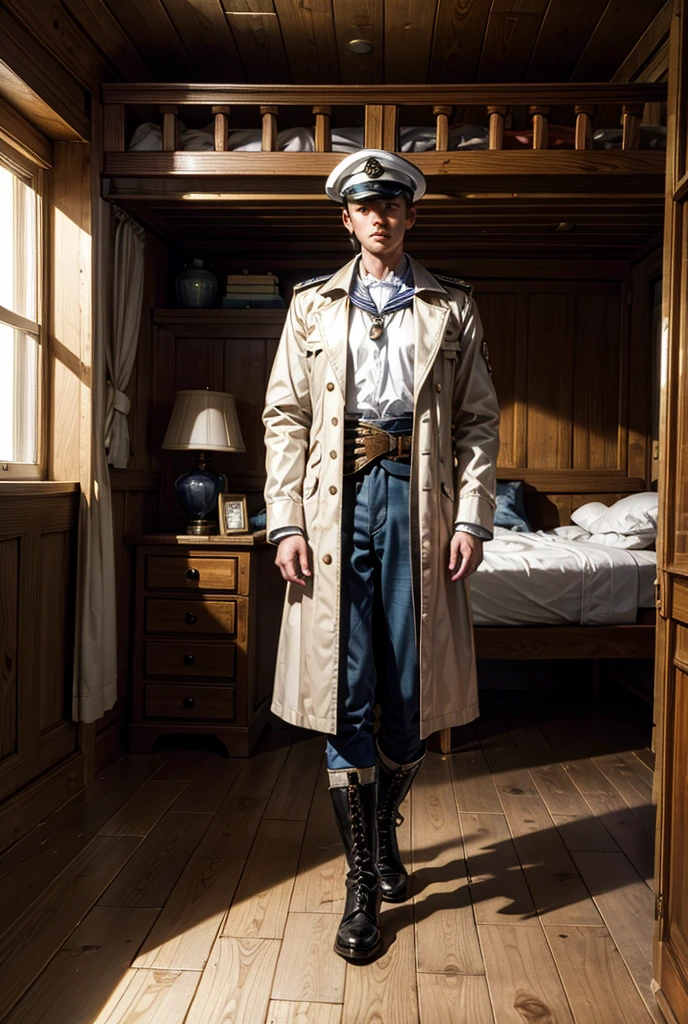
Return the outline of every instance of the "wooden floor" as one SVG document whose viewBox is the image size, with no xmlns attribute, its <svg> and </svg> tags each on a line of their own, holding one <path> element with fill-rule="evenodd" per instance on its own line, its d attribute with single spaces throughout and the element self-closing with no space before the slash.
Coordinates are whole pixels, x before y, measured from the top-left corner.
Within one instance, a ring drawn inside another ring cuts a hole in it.
<svg viewBox="0 0 688 1024">
<path fill-rule="evenodd" d="M 483 718 L 460 734 L 461 749 L 447 757 L 430 752 L 406 803 L 400 839 L 413 875 L 413 900 L 383 909 L 384 954 L 373 966 L 349 966 L 331 950 L 343 906 L 344 859 L 333 821 L 322 758 L 324 737 L 279 730 L 266 735 L 261 752 L 244 762 L 193 749 L 127 757 L 100 773 L 95 785 L 0 858 L 0 1019 L 8 1024 L 446 1024 L 646 1024 L 663 1021 L 650 994 L 650 954 L 654 901 L 651 885 L 653 851 L 652 762 L 645 722 L 620 710 L 636 699 L 616 689 L 605 714 L 574 714 L 575 700 L 553 706 L 545 696 L 505 692 L 483 701 Z"/>
</svg>

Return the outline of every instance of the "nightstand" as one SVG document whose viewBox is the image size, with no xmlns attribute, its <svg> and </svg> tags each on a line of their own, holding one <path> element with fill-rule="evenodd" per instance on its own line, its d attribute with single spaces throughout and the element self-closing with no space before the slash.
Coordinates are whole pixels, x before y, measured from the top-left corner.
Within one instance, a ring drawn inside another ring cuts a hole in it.
<svg viewBox="0 0 688 1024">
<path fill-rule="evenodd" d="M 274 563 L 274 549 L 267 544 L 264 531 L 252 534 L 206 537 L 149 535 L 127 538 L 136 549 L 132 721 L 130 727 L 130 751 L 148 753 L 161 735 L 179 733 L 216 735 L 231 756 L 249 756 L 268 720 L 284 586 Z"/>
</svg>

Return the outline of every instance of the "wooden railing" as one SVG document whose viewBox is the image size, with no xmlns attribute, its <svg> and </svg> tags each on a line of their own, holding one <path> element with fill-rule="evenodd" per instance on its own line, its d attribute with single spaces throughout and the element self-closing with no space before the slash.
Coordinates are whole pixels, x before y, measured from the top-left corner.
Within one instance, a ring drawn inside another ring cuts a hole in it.
<svg viewBox="0 0 688 1024">
<path fill-rule="evenodd" d="M 127 109 L 146 107 L 156 109 L 162 126 L 162 151 L 175 152 L 179 147 L 179 116 L 186 107 L 204 108 L 214 120 L 214 151 L 227 152 L 233 108 L 256 107 L 256 127 L 262 126 L 262 152 L 278 151 L 278 119 L 282 109 L 309 106 L 313 117 L 315 152 L 324 153 L 332 151 L 332 116 L 334 107 L 356 106 L 364 110 L 364 146 L 397 151 L 400 109 L 410 107 L 431 109 L 435 123 L 437 152 L 448 151 L 450 123 L 456 107 L 482 107 L 489 130 L 488 149 L 503 149 L 505 123 L 511 111 L 525 108 L 532 132 L 532 149 L 547 150 L 549 120 L 552 109 L 568 108 L 574 127 L 574 146 L 577 151 L 591 149 L 593 124 L 598 108 L 617 108 L 622 131 L 622 150 L 633 150 L 639 147 L 641 118 L 645 104 L 661 104 L 666 98 L 666 83 L 598 84 L 583 83 L 487 85 L 357 86 L 286 86 L 128 83 L 103 85 L 104 121 L 104 148 L 106 152 L 126 152 Z"/>
</svg>

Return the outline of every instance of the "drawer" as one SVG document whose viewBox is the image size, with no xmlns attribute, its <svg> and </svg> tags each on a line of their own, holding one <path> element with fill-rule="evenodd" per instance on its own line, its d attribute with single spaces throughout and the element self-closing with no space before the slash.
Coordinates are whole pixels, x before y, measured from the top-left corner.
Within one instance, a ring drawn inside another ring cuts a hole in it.
<svg viewBox="0 0 688 1024">
<path fill-rule="evenodd" d="M 178 684 L 148 684 L 145 689 L 145 714 L 147 718 L 203 719 L 234 721 L 236 713 L 235 688 L 231 686 L 205 686 Z"/>
<path fill-rule="evenodd" d="M 238 553 L 221 557 L 195 557 L 191 555 L 172 556 L 151 554 L 146 557 L 146 588 L 155 589 L 162 588 L 184 590 L 213 590 L 238 591 L 241 573 L 246 577 L 248 556 Z"/>
<path fill-rule="evenodd" d="M 237 600 L 206 600 L 159 598 L 148 598 L 145 603 L 145 628 L 148 633 L 205 634 L 220 634 L 232 637 L 236 636 L 237 616 Z"/>
<path fill-rule="evenodd" d="M 163 676 L 214 677 L 228 679 L 234 678 L 236 666 L 236 645 L 229 643 L 214 643 L 197 641 L 191 639 L 180 641 L 146 641 L 144 647 L 144 673 L 149 676 Z"/>
</svg>

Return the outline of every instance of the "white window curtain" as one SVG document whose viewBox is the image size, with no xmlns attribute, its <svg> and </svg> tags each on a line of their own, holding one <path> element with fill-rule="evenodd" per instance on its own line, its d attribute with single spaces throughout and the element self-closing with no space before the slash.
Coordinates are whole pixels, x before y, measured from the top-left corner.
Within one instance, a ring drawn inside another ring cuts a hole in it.
<svg viewBox="0 0 688 1024">
<path fill-rule="evenodd" d="M 107 370 L 108 376 L 105 424 L 105 442 L 108 462 L 116 468 L 126 468 L 130 454 L 130 437 L 127 417 L 130 410 L 130 403 L 125 391 L 130 380 L 136 357 L 143 295 L 145 231 L 116 206 L 113 210 L 112 325 L 106 349 Z"/>
<path fill-rule="evenodd" d="M 133 363 L 131 336 L 134 323 L 139 323 L 142 292 L 143 265 L 133 258 L 132 250 L 138 250 L 139 230 L 124 226 L 117 246 L 117 230 L 123 223 L 101 197 L 97 161 L 93 161 L 92 177 L 93 287 L 93 318 L 90 434 L 82 461 L 77 612 L 77 634 L 72 709 L 73 720 L 89 723 L 98 720 L 117 701 L 117 650 L 115 568 L 110 481 L 105 446 L 105 429 L 108 404 L 107 369 L 112 367 L 113 396 L 112 407 L 117 405 L 117 392 L 125 388 L 131 372 L 125 364 Z M 102 114 L 98 104 L 94 102 L 92 146 L 95 154 L 101 151 Z M 126 357 L 117 349 L 121 338 L 127 338 Z M 119 308 L 124 303 L 132 308 L 125 316 Z M 135 273 L 140 280 L 131 280 Z"/>
</svg>

